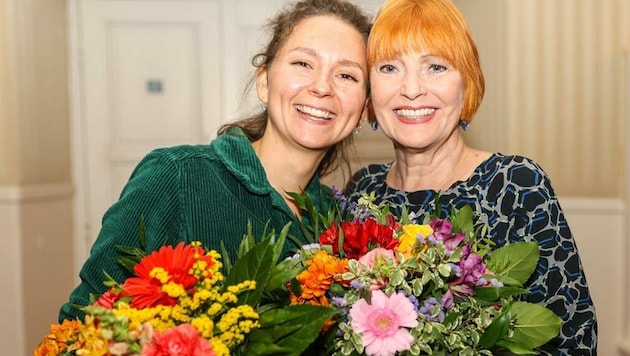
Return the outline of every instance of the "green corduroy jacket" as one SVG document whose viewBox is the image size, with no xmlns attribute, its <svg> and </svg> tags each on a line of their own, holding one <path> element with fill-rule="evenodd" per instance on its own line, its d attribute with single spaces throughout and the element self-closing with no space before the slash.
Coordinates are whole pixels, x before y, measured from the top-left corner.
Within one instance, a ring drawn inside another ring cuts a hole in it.
<svg viewBox="0 0 630 356">
<path fill-rule="evenodd" d="M 148 254 L 164 244 L 175 245 L 179 242 L 201 241 L 204 247 L 221 252 L 221 240 L 225 244 L 234 262 L 239 243 L 247 230 L 248 221 L 252 224 L 254 236 L 259 239 L 266 225 L 278 232 L 291 221 L 290 233 L 299 238 L 304 239 L 299 229 L 297 219 L 281 196 L 268 182 L 265 172 L 248 139 L 240 129 L 234 129 L 220 136 L 207 145 L 183 146 L 157 149 L 145 156 L 135 169 L 123 190 L 118 201 L 109 208 L 102 219 L 102 227 L 87 259 L 80 272 L 81 283 L 72 291 L 68 302 L 62 305 L 58 320 L 83 318 L 83 313 L 72 305 L 88 305 L 91 294 L 101 294 L 108 288 L 103 284 L 106 272 L 121 283 L 130 274 L 116 261 L 121 251 L 115 246 L 129 246 L 140 247 L 139 228 L 141 216 L 144 220 Z M 330 189 L 320 184 L 319 177 L 314 176 L 306 190 L 316 204 L 325 210 L 330 201 Z M 287 240 L 285 252 L 298 248 L 291 241 Z"/>
</svg>

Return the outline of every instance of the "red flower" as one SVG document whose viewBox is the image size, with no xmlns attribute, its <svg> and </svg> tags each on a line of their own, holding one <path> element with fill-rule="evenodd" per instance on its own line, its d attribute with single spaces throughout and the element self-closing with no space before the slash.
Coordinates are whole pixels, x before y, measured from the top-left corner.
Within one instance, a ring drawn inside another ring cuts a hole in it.
<svg viewBox="0 0 630 356">
<path fill-rule="evenodd" d="M 216 356 L 211 344 L 205 339 L 200 336 L 197 330 L 189 324 L 181 324 L 174 328 L 169 329 L 161 333 L 155 333 L 152 342 L 144 345 L 141 355 L 144 356 Z"/>
<path fill-rule="evenodd" d="M 320 245 L 328 245 L 332 246 L 333 254 L 336 255 L 339 253 L 339 232 L 336 224 L 332 224 L 329 228 L 320 235 L 319 240 Z"/>
<path fill-rule="evenodd" d="M 379 224 L 375 219 L 369 218 L 363 222 L 356 220 L 348 222 L 341 222 L 340 226 L 343 234 L 343 242 L 342 246 L 344 257 L 351 259 L 357 259 L 364 255 L 372 248 L 379 247 L 392 250 L 398 245 L 399 241 L 393 237 L 394 231 L 393 227 L 398 225 L 396 221 L 388 220 L 388 225 Z M 321 235 L 319 241 L 321 245 L 328 245 L 332 246 L 332 250 L 335 255 L 339 254 L 339 231 L 337 225 L 333 224 Z"/>
<path fill-rule="evenodd" d="M 353 259 L 357 259 L 369 251 L 369 245 L 368 245 L 370 234 L 364 227 L 364 224 L 357 220 L 349 222 L 342 222 L 341 227 L 344 236 L 343 245 L 343 249 L 346 258 Z"/>
<path fill-rule="evenodd" d="M 206 255 L 203 248 L 184 244 L 184 242 L 180 242 L 174 249 L 172 246 L 163 246 L 158 250 L 143 258 L 139 263 L 134 266 L 134 272 L 138 277 L 128 278 L 123 285 L 123 290 L 122 295 L 132 297 L 130 304 L 133 307 L 138 309 L 160 305 L 176 305 L 177 301 L 161 290 L 162 282 L 158 279 L 151 276 L 151 272 L 157 268 L 162 269 L 168 273 L 168 282 L 176 283 L 180 285 L 186 290 L 191 290 L 199 280 L 189 273 L 195 262 L 199 260 L 206 260 L 208 268 L 216 263 L 213 258 Z"/>
<path fill-rule="evenodd" d="M 112 287 L 101 295 L 93 304 L 93 306 L 99 306 L 103 307 L 107 309 L 114 309 L 114 303 L 119 300 L 121 296 L 119 290 L 118 292 L 117 287 Z"/>
<path fill-rule="evenodd" d="M 394 239 L 393 235 L 394 231 L 391 225 L 385 225 L 379 224 L 373 219 L 367 219 L 364 224 L 364 228 L 369 237 L 370 245 L 377 245 L 371 247 L 376 247 L 378 246 L 390 250 L 392 250 L 398 245 L 399 241 L 398 239 Z M 390 220 L 387 224 L 393 224 Z"/>
</svg>

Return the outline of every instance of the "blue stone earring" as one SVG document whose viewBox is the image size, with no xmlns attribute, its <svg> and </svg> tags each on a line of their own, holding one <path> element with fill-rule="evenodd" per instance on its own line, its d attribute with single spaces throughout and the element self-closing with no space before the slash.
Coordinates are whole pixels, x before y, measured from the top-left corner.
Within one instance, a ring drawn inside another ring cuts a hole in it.
<svg viewBox="0 0 630 356">
<path fill-rule="evenodd" d="M 469 127 L 469 123 L 467 121 L 463 120 L 461 120 L 460 123 L 460 125 L 463 130 L 463 131 L 467 131 Z"/>
<path fill-rule="evenodd" d="M 375 120 L 371 123 L 371 127 L 373 131 L 376 131 L 377 130 L 379 125 L 378 126 L 378 122 L 379 121 Z"/>
</svg>

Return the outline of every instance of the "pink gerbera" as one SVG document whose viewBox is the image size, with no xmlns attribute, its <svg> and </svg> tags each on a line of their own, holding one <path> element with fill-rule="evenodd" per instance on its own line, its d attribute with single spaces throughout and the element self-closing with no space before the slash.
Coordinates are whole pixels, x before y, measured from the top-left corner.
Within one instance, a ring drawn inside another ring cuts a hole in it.
<svg viewBox="0 0 630 356">
<path fill-rule="evenodd" d="M 372 290 L 371 295 L 371 305 L 364 298 L 358 301 L 350 308 L 351 324 L 353 331 L 361 335 L 366 354 L 383 356 L 388 355 L 394 355 L 399 351 L 404 351 L 410 349 L 413 338 L 406 328 L 412 328 L 418 326 L 417 313 L 414 306 L 407 297 L 400 293 L 396 293 L 388 297 L 382 290 Z"/>
</svg>

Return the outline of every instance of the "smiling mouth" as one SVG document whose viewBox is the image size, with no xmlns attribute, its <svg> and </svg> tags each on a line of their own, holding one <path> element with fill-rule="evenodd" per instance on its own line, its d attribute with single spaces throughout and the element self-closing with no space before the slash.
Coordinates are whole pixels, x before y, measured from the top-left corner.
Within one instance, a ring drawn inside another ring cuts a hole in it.
<svg viewBox="0 0 630 356">
<path fill-rule="evenodd" d="M 398 115 L 408 119 L 419 119 L 427 116 L 430 115 L 435 112 L 436 108 L 424 108 L 420 109 L 399 109 L 394 111 Z"/>
<path fill-rule="evenodd" d="M 308 106 L 300 105 L 296 105 L 296 109 L 300 112 L 307 115 L 316 120 L 331 120 L 334 116 L 334 114 L 330 112 L 318 109 Z"/>
</svg>

